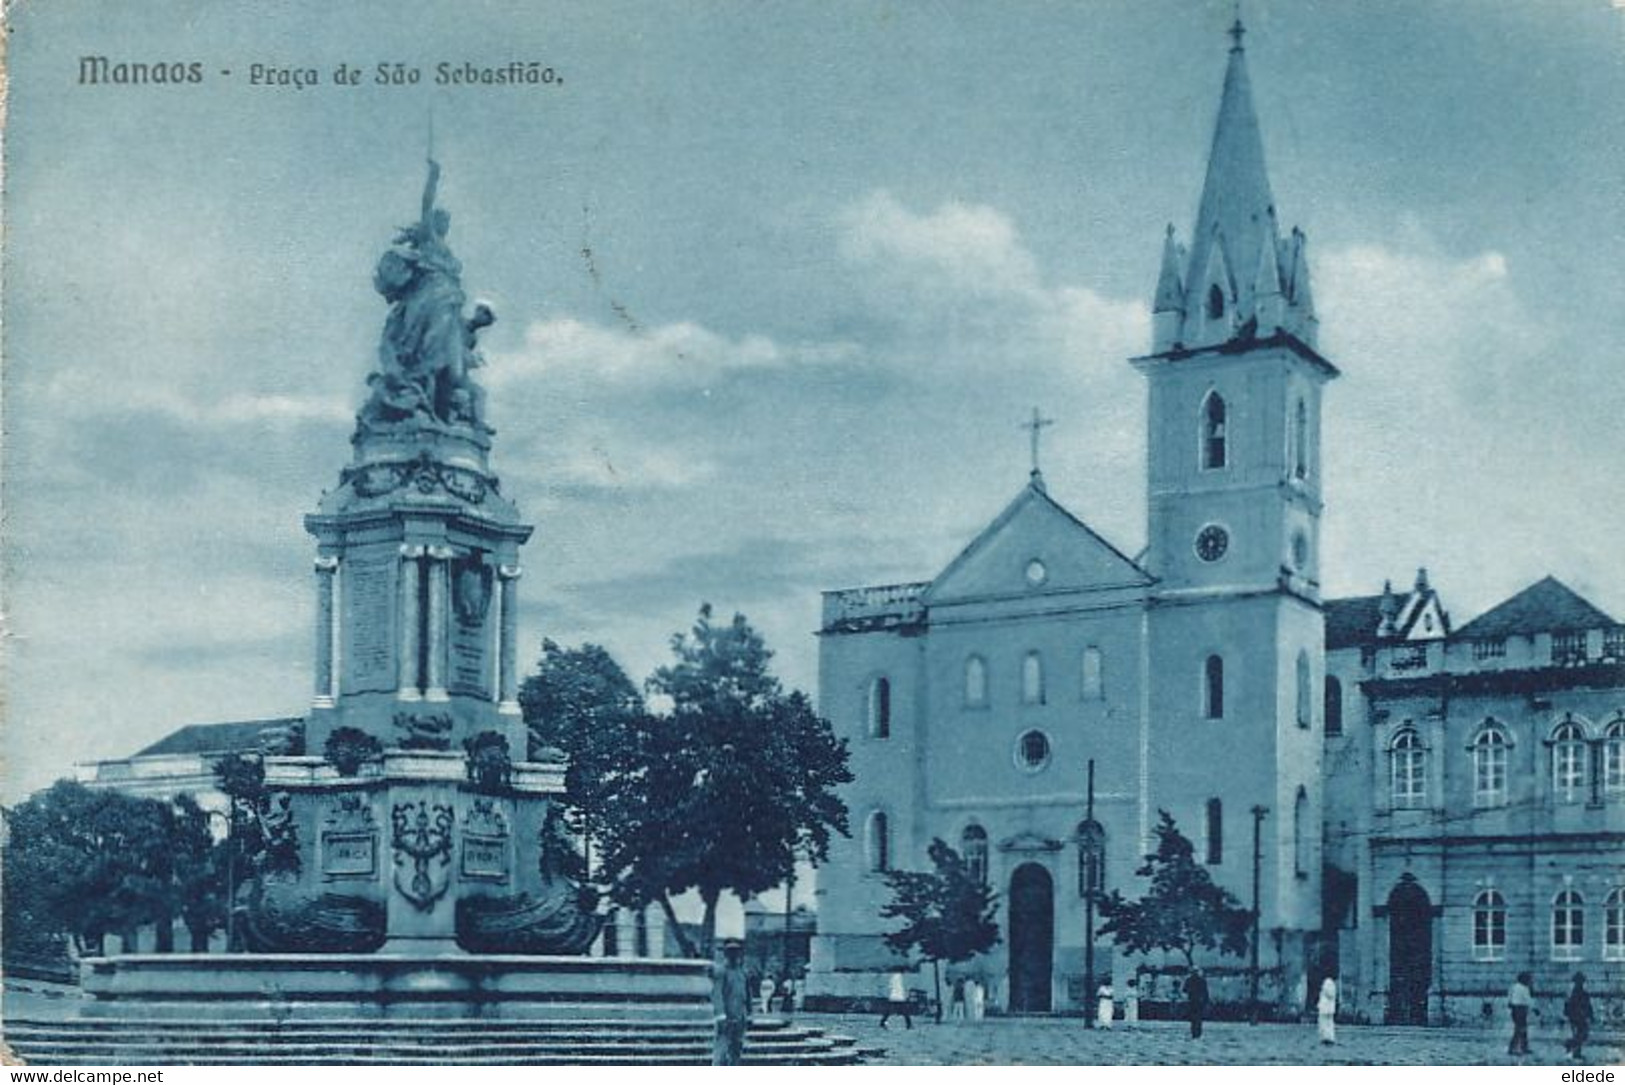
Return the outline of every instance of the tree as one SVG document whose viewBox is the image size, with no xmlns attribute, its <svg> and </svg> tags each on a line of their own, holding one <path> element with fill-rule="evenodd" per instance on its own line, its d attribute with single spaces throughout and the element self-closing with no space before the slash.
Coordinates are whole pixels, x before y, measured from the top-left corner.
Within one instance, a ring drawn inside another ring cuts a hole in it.
<svg viewBox="0 0 1625 1085">
<path fill-rule="evenodd" d="M 9 841 L 5 854 L 7 949 L 20 948 L 25 943 L 48 943 L 54 938 L 71 939 L 81 953 L 99 951 L 104 935 L 115 932 L 130 940 L 139 926 L 167 924 L 173 912 L 174 845 L 176 813 L 168 804 L 112 791 L 93 790 L 65 779 L 13 808 L 8 819 Z M 14 932 L 12 928 L 17 915 L 30 918 L 36 926 Z"/>
<path fill-rule="evenodd" d="M 1135 874 L 1152 879 L 1148 893 L 1138 901 L 1127 900 L 1116 890 L 1101 901 L 1100 911 L 1104 920 L 1099 933 L 1113 935 L 1116 943 L 1131 953 L 1146 954 L 1154 950 L 1180 952 L 1189 967 L 1194 967 L 1194 953 L 1200 948 L 1240 957 L 1247 953 L 1251 911 L 1241 907 L 1233 894 L 1214 884 L 1206 868 L 1195 861 L 1193 845 L 1180 833 L 1171 815 L 1163 809 L 1156 829 L 1157 847 Z"/>
<path fill-rule="evenodd" d="M 192 952 L 207 952 L 210 936 L 227 924 L 227 841 L 215 841 L 209 827 L 209 814 L 190 795 L 182 794 L 175 799 L 174 870 L 174 893 L 176 909 L 189 930 Z"/>
<path fill-rule="evenodd" d="M 529 735 L 530 757 L 549 747 L 559 749 L 568 756 L 564 798 L 568 826 L 585 841 L 589 868 L 592 847 L 613 777 L 632 769 L 629 759 L 637 719 L 644 714 L 644 702 L 635 685 L 609 653 L 599 645 L 587 643 L 577 648 L 564 648 L 550 639 L 544 641 L 537 671 L 522 683 L 518 696 Z"/>
<path fill-rule="evenodd" d="M 932 963 L 937 1006 L 936 1019 L 940 1023 L 942 1016 L 940 962 L 961 963 L 996 946 L 1000 939 L 995 891 L 974 877 L 958 852 L 936 837 L 927 850 L 934 872 L 890 871 L 884 877 L 894 897 L 881 911 L 882 919 L 902 919 L 905 926 L 884 936 L 889 947 L 905 955 L 917 949 L 922 958 Z"/>
<path fill-rule="evenodd" d="M 622 745 L 623 769 L 607 778 L 602 869 L 616 899 L 630 906 L 659 902 L 677 931 L 669 897 L 695 889 L 704 905 L 701 954 L 710 954 L 718 900 L 727 891 L 744 900 L 782 883 L 793 874 L 798 857 L 815 863 L 826 859 L 832 832 L 848 833 L 846 808 L 833 789 L 851 780 L 846 746 L 800 692 L 787 694 L 769 671 L 770 651 L 742 614 L 725 624 L 713 623 L 711 606 L 705 604 L 690 632 L 672 637 L 673 663 L 659 669 L 647 684 L 651 692 L 669 700 L 670 712 L 659 716 L 640 713 L 628 718 Z"/>
</svg>

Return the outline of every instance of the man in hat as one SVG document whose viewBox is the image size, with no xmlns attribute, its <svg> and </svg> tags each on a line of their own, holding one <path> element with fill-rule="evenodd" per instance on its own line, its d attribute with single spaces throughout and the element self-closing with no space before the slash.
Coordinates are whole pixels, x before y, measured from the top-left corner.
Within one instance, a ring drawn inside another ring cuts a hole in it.
<svg viewBox="0 0 1625 1085">
<path fill-rule="evenodd" d="M 744 1038 L 748 1023 L 749 1005 L 748 981 L 743 968 L 743 941 L 730 936 L 722 941 L 723 962 L 713 966 L 712 1000 L 715 1019 L 715 1035 L 713 1051 L 713 1065 L 740 1065 Z"/>
<path fill-rule="evenodd" d="M 1204 1019 L 1209 997 L 1209 989 L 1202 970 L 1198 967 L 1193 968 L 1185 984 L 1191 1039 L 1197 1039 L 1202 1036 Z"/>
<path fill-rule="evenodd" d="M 1586 978 L 1583 972 L 1575 972 L 1573 979 L 1573 986 L 1564 1006 L 1564 1015 L 1571 1028 L 1571 1035 L 1564 1045 L 1575 1061 L 1583 1061 L 1583 1047 L 1589 1036 L 1591 1026 L 1595 1019 L 1595 1013 L 1590 996 L 1585 987 Z"/>
</svg>

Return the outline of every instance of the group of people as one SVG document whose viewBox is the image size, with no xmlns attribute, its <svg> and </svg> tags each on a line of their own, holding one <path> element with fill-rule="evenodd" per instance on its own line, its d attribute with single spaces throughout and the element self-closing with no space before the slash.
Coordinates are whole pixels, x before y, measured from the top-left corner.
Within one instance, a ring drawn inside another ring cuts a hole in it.
<svg viewBox="0 0 1625 1085">
<path fill-rule="evenodd" d="M 1563 1017 L 1570 1030 L 1570 1035 L 1564 1042 L 1564 1047 L 1575 1061 L 1583 1060 L 1583 1048 L 1589 1037 L 1591 1027 L 1595 1020 L 1595 1012 L 1586 984 L 1584 972 L 1575 972 L 1571 988 L 1563 1006 Z M 1531 973 L 1521 972 L 1509 989 L 1507 999 L 1514 1030 L 1507 1050 L 1509 1055 L 1527 1055 L 1531 1053 L 1529 1042 L 1529 1020 L 1534 1001 Z"/>
<path fill-rule="evenodd" d="M 713 1062 L 717 1065 L 738 1065 L 750 1011 L 750 984 L 743 967 L 743 942 L 733 938 L 723 940 L 723 962 L 713 969 L 713 1004 L 716 1028 Z M 1596 1015 L 1583 972 L 1575 972 L 1562 1014 L 1571 1031 L 1563 1046 L 1575 1061 L 1580 1061 Z M 1531 973 L 1521 972 L 1506 995 L 1514 1030 L 1508 1048 L 1509 1055 L 1529 1055 L 1529 1021 L 1534 1002 Z M 1201 1038 L 1210 1000 L 1210 991 L 1201 967 L 1192 969 L 1183 986 L 1191 1038 Z M 957 1021 L 980 1018 L 985 995 L 977 982 L 961 975 L 952 980 L 950 1017 Z M 1316 1005 L 1320 1043 L 1330 1045 L 1336 1043 L 1337 984 L 1329 975 L 1322 980 Z M 880 1023 L 884 1029 L 892 1016 L 902 1016 L 907 1028 L 912 1028 L 912 1005 L 902 972 L 894 971 L 890 975 Z M 1111 1028 L 1116 1008 L 1109 982 L 1097 990 L 1097 1025 Z M 1138 1020 L 1138 990 L 1133 980 L 1124 1007 L 1126 1025 Z M 768 1007 L 765 990 L 762 1011 Z"/>
</svg>

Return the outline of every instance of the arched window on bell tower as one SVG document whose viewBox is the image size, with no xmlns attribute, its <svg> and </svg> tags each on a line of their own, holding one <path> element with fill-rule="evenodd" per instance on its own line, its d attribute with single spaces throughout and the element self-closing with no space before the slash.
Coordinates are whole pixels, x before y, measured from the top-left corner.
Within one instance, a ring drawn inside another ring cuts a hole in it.
<svg viewBox="0 0 1625 1085">
<path fill-rule="evenodd" d="M 1208 719 L 1222 719 L 1224 715 L 1224 661 L 1219 655 L 1210 655 L 1205 659 L 1203 681 L 1203 716 Z"/>
<path fill-rule="evenodd" d="M 1216 390 L 1209 392 L 1203 402 L 1201 424 L 1202 435 L 1201 460 L 1203 469 L 1217 469 L 1225 467 L 1227 462 L 1227 446 L 1226 442 L 1227 410 L 1225 401 Z"/>
<path fill-rule="evenodd" d="M 1306 402 L 1301 397 L 1296 401 L 1295 416 L 1293 422 L 1293 477 L 1298 480 L 1306 480 L 1309 474 L 1308 455 L 1308 416 Z"/>
</svg>

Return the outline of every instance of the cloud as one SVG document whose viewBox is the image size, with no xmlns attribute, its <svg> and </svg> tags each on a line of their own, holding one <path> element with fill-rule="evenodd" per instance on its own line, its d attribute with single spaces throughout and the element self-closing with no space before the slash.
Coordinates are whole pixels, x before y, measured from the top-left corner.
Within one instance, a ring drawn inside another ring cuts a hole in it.
<svg viewBox="0 0 1625 1085">
<path fill-rule="evenodd" d="M 886 269 L 900 281 L 950 294 L 1000 296 L 1039 290 L 1039 275 L 1034 259 L 1021 242 L 1013 222 L 994 208 L 951 201 L 924 215 L 910 210 L 888 192 L 880 189 L 846 209 L 841 216 L 840 253 L 845 259 L 859 266 Z"/>
<path fill-rule="evenodd" d="M 701 386 L 734 372 L 795 366 L 836 364 L 852 358 L 857 348 L 847 343 L 782 344 L 757 332 L 731 338 L 687 320 L 653 327 L 610 327 L 566 317 L 532 323 L 525 329 L 523 349 L 497 355 L 485 381 L 494 392 L 505 393 L 534 381 L 570 381 L 583 379 L 637 387 Z"/>
<path fill-rule="evenodd" d="M 1625 512 L 1606 502 L 1577 510 L 1573 495 L 1616 490 L 1612 466 L 1625 461 L 1625 437 L 1614 422 L 1621 405 L 1616 391 L 1595 386 L 1594 374 L 1607 369 L 1609 344 L 1573 341 L 1569 330 L 1525 297 L 1516 263 L 1496 248 L 1449 254 L 1415 224 L 1406 224 L 1384 243 L 1364 241 L 1326 251 L 1314 267 L 1323 330 L 1322 346 L 1345 374 L 1328 392 L 1324 411 L 1327 507 L 1324 559 L 1331 594 L 1375 591 L 1385 576 L 1404 578 L 1415 565 L 1427 564 L 1459 621 L 1481 611 L 1549 572 L 1575 583 L 1608 584 L 1612 540 L 1625 535 Z"/>
</svg>

